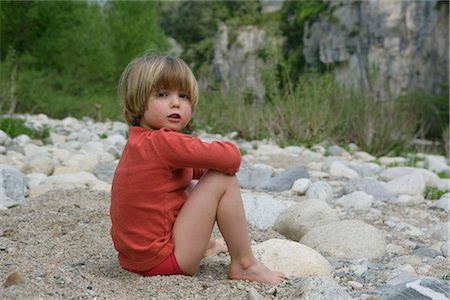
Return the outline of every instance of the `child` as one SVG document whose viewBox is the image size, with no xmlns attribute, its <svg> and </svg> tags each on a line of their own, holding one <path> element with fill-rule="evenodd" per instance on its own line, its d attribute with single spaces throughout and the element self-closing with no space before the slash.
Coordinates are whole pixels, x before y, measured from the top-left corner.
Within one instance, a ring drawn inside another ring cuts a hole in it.
<svg viewBox="0 0 450 300">
<path fill-rule="evenodd" d="M 189 122 L 198 97 L 198 88 L 196 80 L 188 66 L 180 59 L 167 56 L 145 56 L 133 60 L 125 69 L 120 79 L 119 93 L 122 100 L 125 119 L 130 127 L 128 141 L 116 170 L 112 185 L 110 214 L 112 222 L 111 234 L 118 256 L 120 265 L 127 270 L 148 276 L 159 275 L 192 275 L 196 272 L 203 257 L 228 250 L 231 257 L 229 277 L 233 279 L 255 281 L 272 284 L 282 281 L 286 277 L 282 273 L 270 270 L 255 258 L 250 247 L 246 221 L 238 182 L 235 174 L 239 169 L 241 159 L 239 150 L 230 142 L 207 142 L 179 133 Z M 226 242 L 210 240 L 213 228 L 216 221 Z M 188 195 L 187 189 L 193 179 L 200 180 Z"/>
</svg>

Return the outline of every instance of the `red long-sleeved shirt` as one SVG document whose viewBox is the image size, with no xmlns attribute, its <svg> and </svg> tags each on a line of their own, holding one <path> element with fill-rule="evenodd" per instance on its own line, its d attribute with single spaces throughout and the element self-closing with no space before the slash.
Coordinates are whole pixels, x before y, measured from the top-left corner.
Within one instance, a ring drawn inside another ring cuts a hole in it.
<svg viewBox="0 0 450 300">
<path fill-rule="evenodd" d="M 156 266 L 169 256 L 173 249 L 172 228 L 178 213 L 187 197 L 185 190 L 192 179 L 199 179 L 206 169 L 216 170 L 231 175 L 236 173 L 239 169 L 241 159 L 239 150 L 230 142 L 217 142 L 207 143 L 195 138 L 164 128 L 157 130 L 149 130 L 139 127 L 130 127 L 128 141 L 115 172 L 112 185 L 110 215 L 112 223 L 111 233 L 115 248 L 118 252 L 119 262 L 122 267 L 133 270 L 142 271 L 148 270 Z"/>
</svg>

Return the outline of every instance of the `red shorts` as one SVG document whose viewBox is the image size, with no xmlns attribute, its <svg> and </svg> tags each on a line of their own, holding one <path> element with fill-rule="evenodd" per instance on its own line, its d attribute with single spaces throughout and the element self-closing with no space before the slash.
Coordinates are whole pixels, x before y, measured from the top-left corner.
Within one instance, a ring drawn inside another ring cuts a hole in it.
<svg viewBox="0 0 450 300">
<path fill-rule="evenodd" d="M 186 275 L 180 268 L 177 261 L 173 251 L 172 251 L 168 258 L 165 259 L 165 260 L 155 267 L 149 270 L 145 271 L 141 271 L 127 270 L 133 272 L 146 276 L 168 275 Z"/>
</svg>

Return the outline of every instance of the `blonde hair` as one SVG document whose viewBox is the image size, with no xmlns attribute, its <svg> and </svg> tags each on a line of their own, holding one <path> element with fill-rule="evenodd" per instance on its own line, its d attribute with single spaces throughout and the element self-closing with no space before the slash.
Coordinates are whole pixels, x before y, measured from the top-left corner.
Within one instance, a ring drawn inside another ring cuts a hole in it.
<svg viewBox="0 0 450 300">
<path fill-rule="evenodd" d="M 152 92 L 161 89 L 178 89 L 187 93 L 193 110 L 198 100 L 198 85 L 196 79 L 188 65 L 184 61 L 179 58 L 173 57 L 166 55 L 146 55 L 141 57 L 136 58 L 127 65 L 120 78 L 118 90 L 119 98 L 122 103 L 124 117 L 129 126 L 139 125 L 147 106 L 147 102 Z"/>
</svg>

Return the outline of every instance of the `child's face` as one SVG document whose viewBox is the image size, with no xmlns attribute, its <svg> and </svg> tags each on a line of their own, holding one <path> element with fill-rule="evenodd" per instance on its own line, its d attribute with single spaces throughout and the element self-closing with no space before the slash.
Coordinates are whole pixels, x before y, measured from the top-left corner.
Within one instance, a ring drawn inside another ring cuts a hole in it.
<svg viewBox="0 0 450 300">
<path fill-rule="evenodd" d="M 152 92 L 148 100 L 146 110 L 140 124 L 142 128 L 153 129 L 160 129 L 162 126 L 176 131 L 183 129 L 187 125 L 190 120 L 192 112 L 192 109 L 188 93 L 179 90 L 165 89 L 161 89 Z"/>
</svg>

